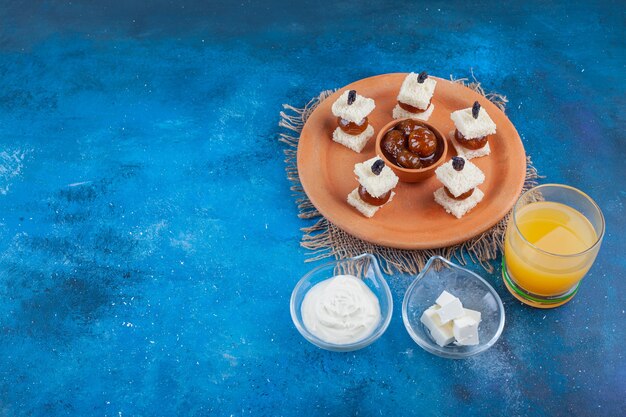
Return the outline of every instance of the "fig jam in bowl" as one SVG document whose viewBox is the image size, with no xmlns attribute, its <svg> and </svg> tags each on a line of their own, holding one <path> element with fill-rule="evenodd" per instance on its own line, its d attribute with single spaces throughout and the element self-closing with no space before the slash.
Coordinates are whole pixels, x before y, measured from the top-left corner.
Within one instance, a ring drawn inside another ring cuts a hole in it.
<svg viewBox="0 0 626 417">
<path fill-rule="evenodd" d="M 290 309 L 293 323 L 302 336 L 317 347 L 332 351 L 352 351 L 364 348 L 377 340 L 386 331 L 392 317 L 393 303 L 391 292 L 375 257 L 370 254 L 363 254 L 356 257 L 324 264 L 312 270 L 300 279 L 291 294 Z"/>
<path fill-rule="evenodd" d="M 422 181 L 433 175 L 436 168 L 440 166 L 446 159 L 448 144 L 443 135 L 433 126 L 423 121 L 409 118 L 395 120 L 385 125 L 379 132 L 376 139 L 376 152 L 394 172 L 402 182 L 412 183 Z"/>
</svg>

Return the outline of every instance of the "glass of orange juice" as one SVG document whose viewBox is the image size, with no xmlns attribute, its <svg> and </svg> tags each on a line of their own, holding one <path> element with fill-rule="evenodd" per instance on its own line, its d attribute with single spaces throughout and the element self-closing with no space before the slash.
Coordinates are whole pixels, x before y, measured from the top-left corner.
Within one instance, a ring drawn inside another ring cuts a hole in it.
<svg viewBox="0 0 626 417">
<path fill-rule="evenodd" d="M 567 302 L 576 294 L 580 282 L 592 265 L 600 247 L 605 230 L 605 223 L 603 215 L 597 204 L 586 194 L 572 187 L 556 184 L 546 184 L 534 188 L 522 194 L 515 206 L 507 228 L 502 269 L 504 282 L 510 292 L 523 303 L 540 308 L 551 308 L 559 306 Z"/>
</svg>

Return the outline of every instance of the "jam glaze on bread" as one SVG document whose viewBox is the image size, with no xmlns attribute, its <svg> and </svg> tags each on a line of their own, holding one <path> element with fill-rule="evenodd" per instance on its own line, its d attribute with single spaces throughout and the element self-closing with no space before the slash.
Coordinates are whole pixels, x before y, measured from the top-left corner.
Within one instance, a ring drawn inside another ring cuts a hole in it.
<svg viewBox="0 0 626 417">
<path fill-rule="evenodd" d="M 394 119 L 409 118 L 417 119 L 425 121 L 429 121 L 428 120 L 434 111 L 435 105 L 431 103 L 426 111 L 421 112 L 417 113 L 413 113 L 409 112 L 402 108 L 397 103 L 393 110 L 392 116 Z"/>
</svg>

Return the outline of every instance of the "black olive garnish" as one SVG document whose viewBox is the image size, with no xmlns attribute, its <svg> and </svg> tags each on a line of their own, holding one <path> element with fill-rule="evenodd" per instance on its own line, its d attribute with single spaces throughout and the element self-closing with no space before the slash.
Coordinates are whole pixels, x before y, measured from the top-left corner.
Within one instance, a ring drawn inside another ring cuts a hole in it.
<svg viewBox="0 0 626 417">
<path fill-rule="evenodd" d="M 472 108 L 472 115 L 474 119 L 477 119 L 481 108 L 481 105 L 477 102 L 479 101 L 475 101 Z"/>
<path fill-rule="evenodd" d="M 355 101 L 356 99 L 356 90 L 350 90 L 348 94 L 347 103 L 348 105 L 352 105 Z"/>
<path fill-rule="evenodd" d="M 381 159 L 379 159 L 373 163 L 371 168 L 372 172 L 376 175 L 380 175 L 385 165 L 385 162 Z"/>
<path fill-rule="evenodd" d="M 452 158 L 452 164 L 453 168 L 457 171 L 459 171 L 463 170 L 465 164 L 465 160 L 461 157 L 456 156 Z"/>
<path fill-rule="evenodd" d="M 426 71 L 422 71 L 418 76 L 417 78 L 417 82 L 421 84 L 422 83 L 428 78 L 428 73 L 427 75 Z"/>
</svg>

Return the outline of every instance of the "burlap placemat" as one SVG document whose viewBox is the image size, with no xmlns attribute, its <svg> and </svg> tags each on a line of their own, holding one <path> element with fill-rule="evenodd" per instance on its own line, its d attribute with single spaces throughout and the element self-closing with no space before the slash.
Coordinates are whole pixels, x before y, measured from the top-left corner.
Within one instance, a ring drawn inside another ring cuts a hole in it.
<svg viewBox="0 0 626 417">
<path fill-rule="evenodd" d="M 314 224 L 302 228 L 303 234 L 300 246 L 310 250 L 308 262 L 330 257 L 345 259 L 364 253 L 376 254 L 385 273 L 391 274 L 395 272 L 415 274 L 419 272 L 431 256 L 440 255 L 448 259 L 454 259 L 464 266 L 469 260 L 479 264 L 488 272 L 494 271 L 490 261 L 494 260 L 503 249 L 504 236 L 510 212 L 499 222 L 489 230 L 461 244 L 443 248 L 428 250 L 404 250 L 380 246 L 362 240 L 347 233 L 323 217 L 312 204 L 306 195 L 299 180 L 297 166 L 297 151 L 299 136 L 306 121 L 315 108 L 335 91 L 327 90 L 308 102 L 302 109 L 284 103 L 279 125 L 290 132 L 280 134 L 279 140 L 288 147 L 284 150 L 287 177 L 292 184 L 291 189 L 294 193 L 299 212 L 298 216 L 302 219 L 317 219 Z M 507 101 L 505 96 L 495 93 L 486 93 L 475 78 L 470 82 L 466 79 L 455 79 L 451 77 L 451 81 L 462 84 L 484 96 L 505 112 Z M 527 156 L 526 180 L 523 189 L 525 191 L 537 185 L 537 181 L 540 177 L 532 164 L 531 159 Z"/>
</svg>

